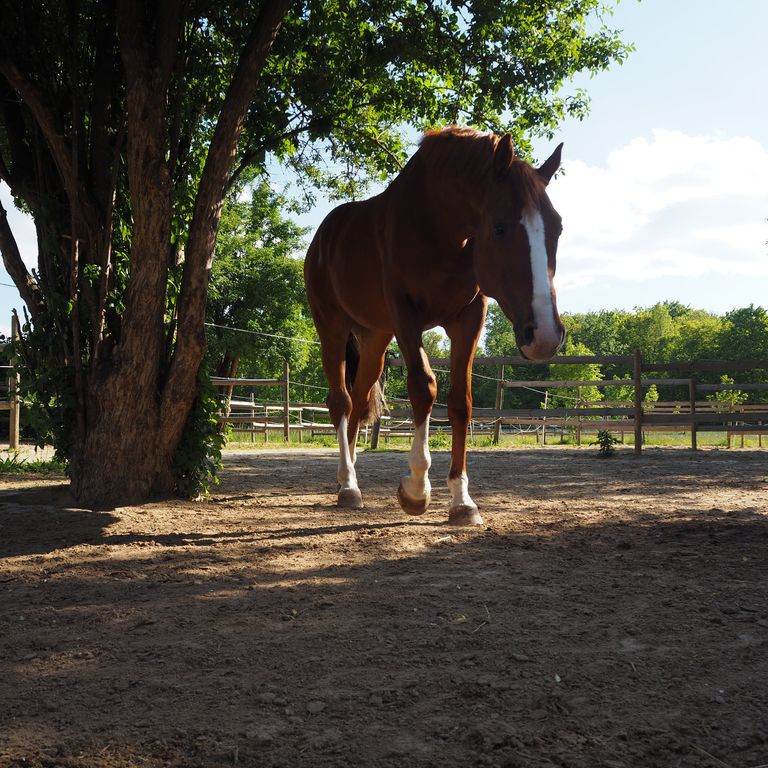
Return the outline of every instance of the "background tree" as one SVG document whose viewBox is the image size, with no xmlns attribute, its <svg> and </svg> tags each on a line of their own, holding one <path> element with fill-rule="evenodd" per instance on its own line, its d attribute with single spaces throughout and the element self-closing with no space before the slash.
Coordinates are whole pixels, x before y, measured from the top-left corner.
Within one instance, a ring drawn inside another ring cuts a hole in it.
<svg viewBox="0 0 768 768">
<path fill-rule="evenodd" d="M 118 0 L 69 2 L 0 0 L 0 17 L 9 33 L 0 37 L 0 176 L 35 220 L 38 238 L 38 272 L 28 275 L 5 217 L 0 213 L 0 251 L 30 313 L 21 350 L 40 404 L 49 410 L 58 454 L 69 459 L 73 493 L 85 503 L 108 504 L 178 489 L 179 478 L 202 477 L 189 463 L 209 464 L 203 446 L 211 437 L 210 405 L 198 387 L 205 344 L 204 320 L 210 269 L 224 196 L 248 169 L 278 158 L 308 180 L 342 196 L 353 192 L 358 179 L 381 178 L 400 167 L 412 129 L 455 121 L 498 130 L 510 128 L 523 150 L 532 135 L 550 135 L 564 115 L 583 116 L 588 106 L 583 91 L 566 96 L 560 86 L 576 71 L 600 71 L 628 54 L 615 32 L 597 22 L 600 0 L 511 0 L 421 3 L 387 0 L 351 3 L 322 0 L 263 0 L 232 5 Z"/>
<path fill-rule="evenodd" d="M 760 306 L 752 306 L 736 309 L 724 315 L 718 340 L 718 358 L 726 360 L 733 359 L 768 359 L 768 311 Z M 738 381 L 745 383 L 768 383 L 768 371 L 760 370 L 759 371 L 725 372 Z M 764 392 L 751 393 L 750 400 L 760 402 L 767 401 L 768 393 Z"/>
<path fill-rule="evenodd" d="M 551 390 L 549 398 L 549 407 L 577 408 L 602 399 L 600 388 L 593 386 L 580 386 L 578 387 L 565 387 Z M 600 364 L 591 363 L 558 363 L 550 365 L 549 379 L 565 381 L 602 381 L 603 375 Z M 594 354 L 586 345 L 568 338 L 562 355 L 571 356 L 590 356 Z"/>
<path fill-rule="evenodd" d="M 726 390 L 713 392 L 707 395 L 706 399 L 719 404 L 722 411 L 725 412 L 732 410 L 736 406 L 743 404 L 749 399 L 748 393 L 736 389 Z M 734 379 L 724 373 L 720 378 L 720 383 L 724 385 L 734 385 Z"/>
<path fill-rule="evenodd" d="M 284 359 L 302 367 L 308 356 L 307 344 L 291 340 L 313 336 L 313 326 L 304 290 L 302 264 L 294 255 L 305 251 L 307 230 L 300 227 L 282 212 L 291 207 L 284 196 L 274 193 L 266 180 L 262 179 L 252 187 L 250 200 L 238 199 L 238 195 L 230 195 L 224 205 L 212 270 L 207 309 L 209 350 L 218 376 L 235 377 L 242 363 L 247 371 L 257 364 L 263 377 L 281 373 Z"/>
<path fill-rule="evenodd" d="M 490 357 L 520 356 L 512 324 L 494 301 L 489 304 L 484 336 L 481 342 L 481 354 Z M 474 402 L 480 407 L 494 407 L 497 389 L 498 367 L 476 367 L 477 372 L 488 378 L 476 379 L 473 383 Z M 532 389 L 512 388 L 504 392 L 504 406 L 512 408 L 538 408 L 542 400 L 540 393 Z M 540 380 L 548 378 L 549 365 L 542 365 L 505 366 L 504 376 L 506 380 Z"/>
</svg>

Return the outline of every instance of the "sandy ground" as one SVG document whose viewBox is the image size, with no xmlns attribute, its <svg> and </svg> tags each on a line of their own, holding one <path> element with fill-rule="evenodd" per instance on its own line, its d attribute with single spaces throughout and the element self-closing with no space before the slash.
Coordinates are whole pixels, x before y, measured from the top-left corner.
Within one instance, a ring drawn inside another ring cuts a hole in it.
<svg viewBox="0 0 768 768">
<path fill-rule="evenodd" d="M 768 452 L 660 450 L 599 460 L 594 450 L 475 451 L 470 458 L 471 490 L 487 521 L 481 529 L 457 530 L 446 526 L 448 455 L 433 455 L 433 505 L 423 518 L 406 518 L 396 505 L 395 491 L 407 457 L 401 453 L 366 453 L 357 462 L 367 508 L 352 513 L 334 508 L 335 455 L 331 450 L 228 452 L 221 484 L 208 502 L 162 502 L 98 512 L 72 506 L 62 482 L 0 478 L 0 765 L 94 768 L 181 766 L 311 766 L 708 767 L 753 768 L 768 763 Z"/>
</svg>

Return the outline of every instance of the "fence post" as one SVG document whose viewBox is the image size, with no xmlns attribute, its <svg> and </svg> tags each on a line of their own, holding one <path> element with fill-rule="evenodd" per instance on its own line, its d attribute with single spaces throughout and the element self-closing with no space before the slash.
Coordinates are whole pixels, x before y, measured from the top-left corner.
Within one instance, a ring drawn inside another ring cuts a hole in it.
<svg viewBox="0 0 768 768">
<path fill-rule="evenodd" d="M 9 450 L 18 450 L 20 446 L 20 400 L 19 395 L 20 377 L 17 369 L 9 378 L 9 391 L 8 395 L 10 408 L 9 417 Z M 15 346 L 20 338 L 20 331 L 18 317 L 14 314 L 11 321 L 12 333 L 12 339 Z"/>
<path fill-rule="evenodd" d="M 640 456 L 642 449 L 642 437 L 643 439 L 642 426 L 643 411 L 642 404 L 642 363 L 640 350 L 635 350 L 634 355 L 634 419 L 635 423 L 634 448 L 634 453 Z"/>
<path fill-rule="evenodd" d="M 582 418 L 578 411 L 581 406 L 581 398 L 580 394 L 581 388 L 577 386 L 577 395 L 576 406 L 577 412 L 576 416 L 577 420 L 576 425 L 576 436 L 577 446 L 580 447 L 581 445 L 581 430 Z"/>
<path fill-rule="evenodd" d="M 499 411 L 503 410 L 504 384 L 504 364 L 499 364 L 499 374 L 498 378 L 495 405 L 495 409 Z M 499 444 L 501 429 L 501 416 L 497 416 L 494 427 L 493 444 L 497 445 Z"/>
<path fill-rule="evenodd" d="M 692 418 L 690 427 L 691 429 L 691 450 L 697 450 L 697 425 L 695 420 L 696 410 L 696 381 L 690 378 L 689 383 L 689 389 L 690 411 Z"/>
<path fill-rule="evenodd" d="M 371 440 L 370 445 L 371 449 L 377 449 L 379 441 L 381 425 L 381 415 L 374 422 L 371 429 Z M 380 379 L 380 384 L 382 388 L 382 397 L 384 388 L 388 379 L 389 354 L 387 353 L 385 357 L 383 370 Z"/>
<path fill-rule="evenodd" d="M 290 409 L 289 386 L 289 363 L 287 358 L 284 363 L 283 384 L 284 416 L 284 423 L 283 427 L 284 439 L 286 443 L 290 443 Z"/>
</svg>

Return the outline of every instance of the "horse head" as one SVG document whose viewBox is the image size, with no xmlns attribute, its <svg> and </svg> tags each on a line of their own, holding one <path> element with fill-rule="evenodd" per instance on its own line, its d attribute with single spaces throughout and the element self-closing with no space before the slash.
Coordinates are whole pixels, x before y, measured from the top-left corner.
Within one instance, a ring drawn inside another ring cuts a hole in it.
<svg viewBox="0 0 768 768">
<path fill-rule="evenodd" d="M 475 269 L 479 287 L 484 294 L 496 300 L 513 325 L 521 354 L 528 359 L 545 361 L 551 357 L 563 346 L 565 331 L 558 313 L 553 282 L 556 266 L 556 250 L 562 227 L 561 218 L 550 201 L 545 189 L 560 164 L 562 144 L 557 147 L 549 159 L 538 170 L 515 158 L 510 135 L 506 134 L 495 146 L 491 175 L 475 240 Z"/>
</svg>

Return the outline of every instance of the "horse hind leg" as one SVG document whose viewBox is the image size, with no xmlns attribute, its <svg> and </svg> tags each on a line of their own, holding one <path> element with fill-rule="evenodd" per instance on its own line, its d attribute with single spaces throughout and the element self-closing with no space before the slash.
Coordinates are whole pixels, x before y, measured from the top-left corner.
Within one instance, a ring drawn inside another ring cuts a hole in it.
<svg viewBox="0 0 768 768">
<path fill-rule="evenodd" d="M 356 459 L 356 444 L 360 426 L 372 423 L 381 416 L 383 408 L 383 396 L 379 383 L 384 366 L 386 350 L 392 338 L 392 334 L 380 332 L 358 332 L 351 334 L 347 347 L 346 365 L 348 382 L 352 403 L 352 408 L 348 428 L 348 441 L 353 464 Z"/>
<path fill-rule="evenodd" d="M 392 335 L 369 333 L 361 336 L 360 340 L 348 333 L 343 345 L 335 336 L 333 342 L 323 346 L 323 362 L 329 384 L 328 405 L 332 421 L 336 429 L 339 451 L 339 462 L 337 474 L 339 507 L 357 509 L 363 506 L 362 494 L 359 488 L 355 466 L 357 437 L 360 423 L 375 412 L 371 397 L 383 369 L 385 352 Z M 348 388 L 346 379 L 350 379 Z"/>
<path fill-rule="evenodd" d="M 321 341 L 321 351 L 323 366 L 328 383 L 329 390 L 326 402 L 328 407 L 331 420 L 335 428 L 339 449 L 339 461 L 337 471 L 338 492 L 337 503 L 340 508 L 360 508 L 364 505 L 359 487 L 348 437 L 350 430 L 350 418 L 352 411 L 352 401 L 345 383 L 345 372 L 346 366 L 345 349 L 349 332 L 347 328 L 339 328 L 329 329 L 316 323 Z"/>
<path fill-rule="evenodd" d="M 337 437 L 339 448 L 339 462 L 337 474 L 338 489 L 337 504 L 340 508 L 359 509 L 363 507 L 363 501 L 356 474 L 354 457 L 347 439 L 349 427 L 348 418 L 345 414 L 341 418 L 337 432 Z"/>
</svg>

